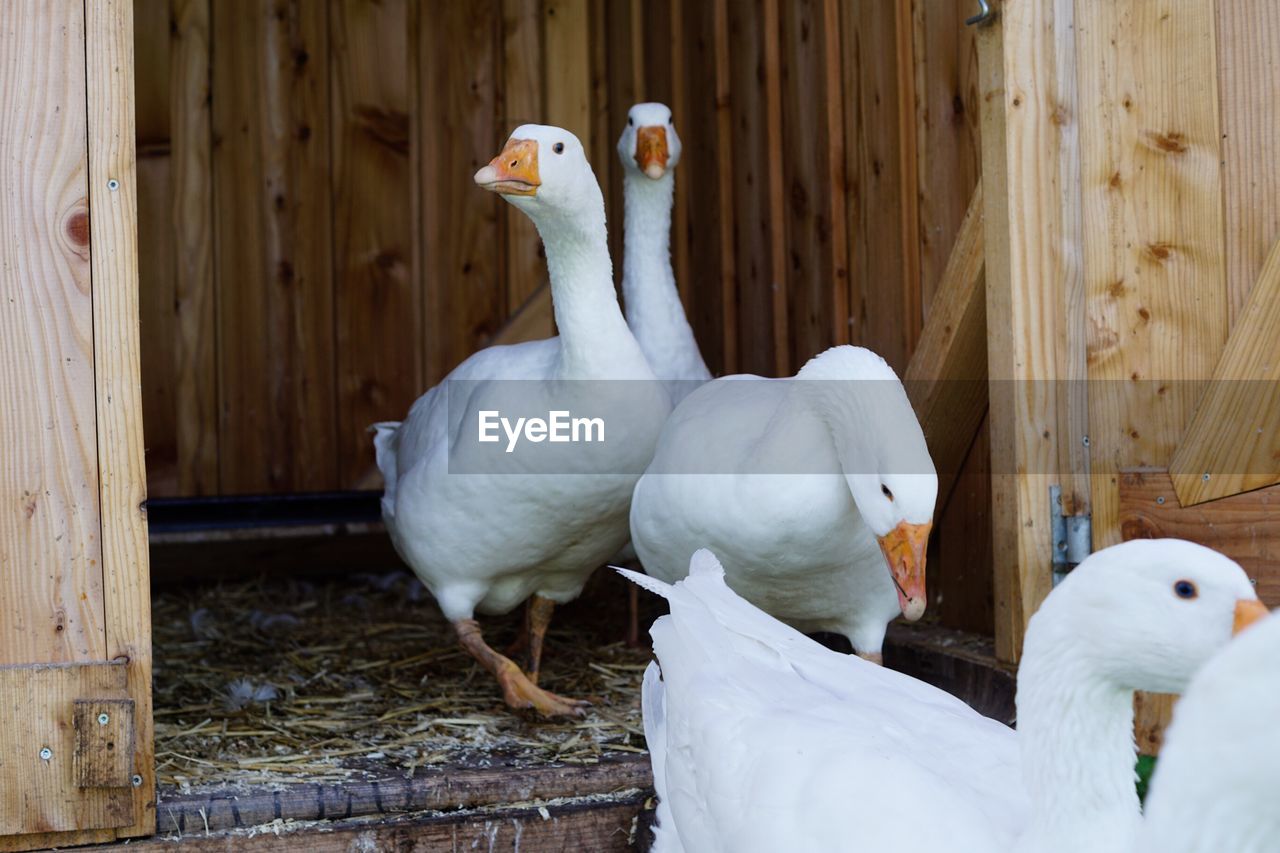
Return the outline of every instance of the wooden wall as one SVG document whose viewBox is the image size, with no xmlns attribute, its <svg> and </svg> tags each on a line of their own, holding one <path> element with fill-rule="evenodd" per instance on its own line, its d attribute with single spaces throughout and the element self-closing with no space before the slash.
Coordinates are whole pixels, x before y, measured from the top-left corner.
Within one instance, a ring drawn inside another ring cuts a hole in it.
<svg viewBox="0 0 1280 853">
<path fill-rule="evenodd" d="M 470 178 L 520 122 L 561 123 L 584 139 L 606 195 L 615 262 L 621 259 L 621 184 L 614 146 L 631 103 L 655 99 L 671 105 L 683 142 L 673 240 L 677 277 L 706 359 L 716 373 L 790 374 L 825 347 L 848 341 L 874 347 L 901 371 L 912 351 L 979 172 L 977 53 L 963 0 L 482 0 L 431 4 L 414 0 L 136 0 L 145 395 L 150 490 L 156 496 L 281 492 L 378 487 L 366 425 L 402 416 L 413 399 L 477 347 L 550 334 L 551 318 L 540 247 L 530 223 L 494 196 L 475 189 Z M 938 528 L 958 554 L 989 554 L 987 528 L 965 509 Z M 977 591 L 979 625 L 989 621 L 989 581 Z"/>
</svg>

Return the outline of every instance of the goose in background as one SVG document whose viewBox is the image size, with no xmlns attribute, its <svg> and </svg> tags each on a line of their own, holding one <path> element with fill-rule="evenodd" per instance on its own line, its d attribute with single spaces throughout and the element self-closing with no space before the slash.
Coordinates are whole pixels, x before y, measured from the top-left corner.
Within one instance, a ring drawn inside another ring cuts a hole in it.
<svg viewBox="0 0 1280 853">
<path fill-rule="evenodd" d="M 1134 781 L 1133 691 L 1177 692 L 1241 628 L 1265 613 L 1241 567 L 1217 552 L 1179 540 L 1139 540 L 1106 549 L 1086 559 L 1052 592 L 1028 624 L 1017 692 L 1018 731 L 980 715 L 959 699 L 928 684 L 851 656 L 834 653 L 756 609 L 729 590 L 718 561 L 706 550 L 695 553 L 687 579 L 674 585 L 622 569 L 630 579 L 667 599 L 672 610 L 651 629 L 657 661 L 646 672 L 642 695 L 645 728 L 660 801 L 654 851 L 763 853 L 781 850 L 875 853 L 982 853 L 1011 850 L 1027 853 L 1131 853 L 1142 818 Z"/>
<path fill-rule="evenodd" d="M 660 103 L 639 103 L 630 108 L 627 121 L 616 147 L 622 165 L 625 215 L 622 288 L 626 320 L 657 377 L 665 383 L 675 404 L 701 383 L 712 377 L 701 355 L 681 301 L 671 261 L 670 240 L 675 172 L 681 153 L 681 142 L 672 122 L 672 110 Z"/>
<path fill-rule="evenodd" d="M 489 348 L 471 356 L 414 403 L 405 422 L 374 425 L 376 458 L 386 484 L 381 510 L 397 551 L 435 597 L 466 650 L 498 680 L 508 705 L 550 715 L 582 714 L 582 704 L 537 687 L 543 640 L 554 606 L 578 597 L 589 575 L 619 549 L 628 538 L 628 508 L 635 481 L 646 464 L 671 405 L 618 308 L 606 238 L 603 196 L 578 138 L 562 128 L 526 124 L 516 129 L 500 154 L 474 175 L 477 185 L 500 195 L 532 219 L 545 245 L 558 338 Z M 510 470 L 451 471 L 451 442 L 461 448 L 467 436 L 475 436 L 479 412 L 508 408 L 517 385 L 521 404 L 544 403 L 549 413 L 562 398 L 552 396 L 567 387 L 609 389 L 616 383 L 564 383 L 559 380 L 644 380 L 627 383 L 627 417 L 613 418 L 603 451 L 562 453 L 554 473 L 509 473 L 524 463 L 517 453 Z M 509 612 L 529 599 L 529 673 L 487 645 L 474 616 Z M 542 380 L 514 384 L 500 380 Z"/>
<path fill-rule="evenodd" d="M 724 377 L 702 385 L 678 405 L 664 428 L 653 460 L 636 487 L 631 510 L 631 539 L 647 574 L 671 583 L 685 575 L 694 551 L 708 547 L 723 561 L 729 586 L 750 602 L 803 632 L 825 631 L 845 635 L 859 655 L 878 662 L 886 627 L 899 613 L 917 620 L 925 609 L 925 554 L 937 492 L 937 476 L 922 432 L 901 382 L 881 357 L 863 348 L 839 345 L 811 359 L 793 379 L 766 379 L 755 376 Z"/>
<path fill-rule="evenodd" d="M 1270 615 L 1235 640 L 1198 673 L 1174 709 L 1173 722 L 1167 730 L 1146 800 L 1141 853 L 1277 853 L 1280 849 L 1280 723 L 1280 617 Z"/>
</svg>

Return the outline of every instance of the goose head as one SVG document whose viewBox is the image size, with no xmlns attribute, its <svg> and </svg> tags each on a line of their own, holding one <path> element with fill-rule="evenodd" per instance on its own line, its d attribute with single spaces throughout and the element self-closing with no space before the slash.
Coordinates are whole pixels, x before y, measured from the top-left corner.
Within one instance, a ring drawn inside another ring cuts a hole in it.
<svg viewBox="0 0 1280 853">
<path fill-rule="evenodd" d="M 563 128 L 529 124 L 516 128 L 499 154 L 475 173 L 474 180 L 480 187 L 499 194 L 539 224 L 552 220 L 583 215 L 603 217 L 603 199 L 583 146 L 576 136 Z"/>
<path fill-rule="evenodd" d="M 1236 562 L 1206 547 L 1176 539 L 1130 541 L 1099 551 L 1077 566 L 1051 594 L 1030 621 L 1026 638 L 1026 660 L 1044 645 L 1061 642 L 1064 632 L 1094 678 L 1123 691 L 1182 693 L 1197 670 L 1229 642 L 1233 635 L 1268 614 L 1244 571 Z"/>
<path fill-rule="evenodd" d="M 673 125 L 671 109 L 662 103 L 641 103 L 630 107 L 628 121 L 619 139 L 617 147 L 619 158 L 625 170 L 656 180 L 661 178 L 679 163 L 681 152 L 681 141 Z"/>
</svg>

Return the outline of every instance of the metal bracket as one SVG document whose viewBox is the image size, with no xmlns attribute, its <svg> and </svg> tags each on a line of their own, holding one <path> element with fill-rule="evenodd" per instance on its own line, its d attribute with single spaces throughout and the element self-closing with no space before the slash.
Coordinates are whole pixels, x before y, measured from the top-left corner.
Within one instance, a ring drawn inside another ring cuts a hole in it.
<svg viewBox="0 0 1280 853">
<path fill-rule="evenodd" d="M 1063 512 L 1060 485 L 1051 485 L 1050 490 L 1050 519 L 1052 535 L 1052 561 L 1054 586 L 1060 582 L 1072 569 L 1086 558 L 1092 552 L 1091 515 L 1066 516 Z"/>
</svg>

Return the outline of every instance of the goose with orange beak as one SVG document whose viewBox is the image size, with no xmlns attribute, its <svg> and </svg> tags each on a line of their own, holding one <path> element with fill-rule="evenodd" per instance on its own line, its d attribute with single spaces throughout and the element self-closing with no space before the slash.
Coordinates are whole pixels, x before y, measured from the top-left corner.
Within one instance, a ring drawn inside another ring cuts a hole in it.
<svg viewBox="0 0 1280 853">
<path fill-rule="evenodd" d="M 883 359 L 866 348 L 839 346 L 813 357 L 794 378 L 726 377 L 703 384 L 677 406 L 662 433 L 654 459 L 636 487 L 631 514 L 632 542 L 646 572 L 668 583 L 682 578 L 696 549 L 707 548 L 721 558 L 729 585 L 755 606 L 803 631 L 844 634 L 860 656 L 879 663 L 887 624 L 899 615 L 918 620 L 926 608 L 926 551 L 937 494 L 937 475 L 919 424 L 901 382 Z"/>
<path fill-rule="evenodd" d="M 405 421 L 375 424 L 375 451 L 385 483 L 382 513 L 396 549 L 438 601 L 464 649 L 495 678 L 508 705 L 547 716 L 582 715 L 584 703 L 552 693 L 538 683 L 545 636 L 555 606 L 578 597 L 588 577 L 628 540 L 628 506 L 637 475 L 647 462 L 671 405 L 623 317 L 617 301 L 607 243 L 603 197 L 579 139 L 562 128 L 527 124 L 515 130 L 497 157 L 475 173 L 475 184 L 502 197 L 533 220 L 545 247 L 558 337 L 486 349 L 472 355 L 415 403 Z M 565 407 L 566 395 L 588 409 L 612 405 L 601 397 L 624 385 L 628 408 L 609 420 L 608 446 L 593 452 L 565 453 L 550 472 L 535 471 L 533 457 L 509 456 L 511 466 L 452 467 L 467 436 L 476 436 L 476 414 L 520 408 L 542 413 Z M 527 668 L 486 644 L 476 614 L 505 614 L 528 602 Z M 643 380 L 624 382 L 577 382 L 564 380 Z"/>
</svg>

